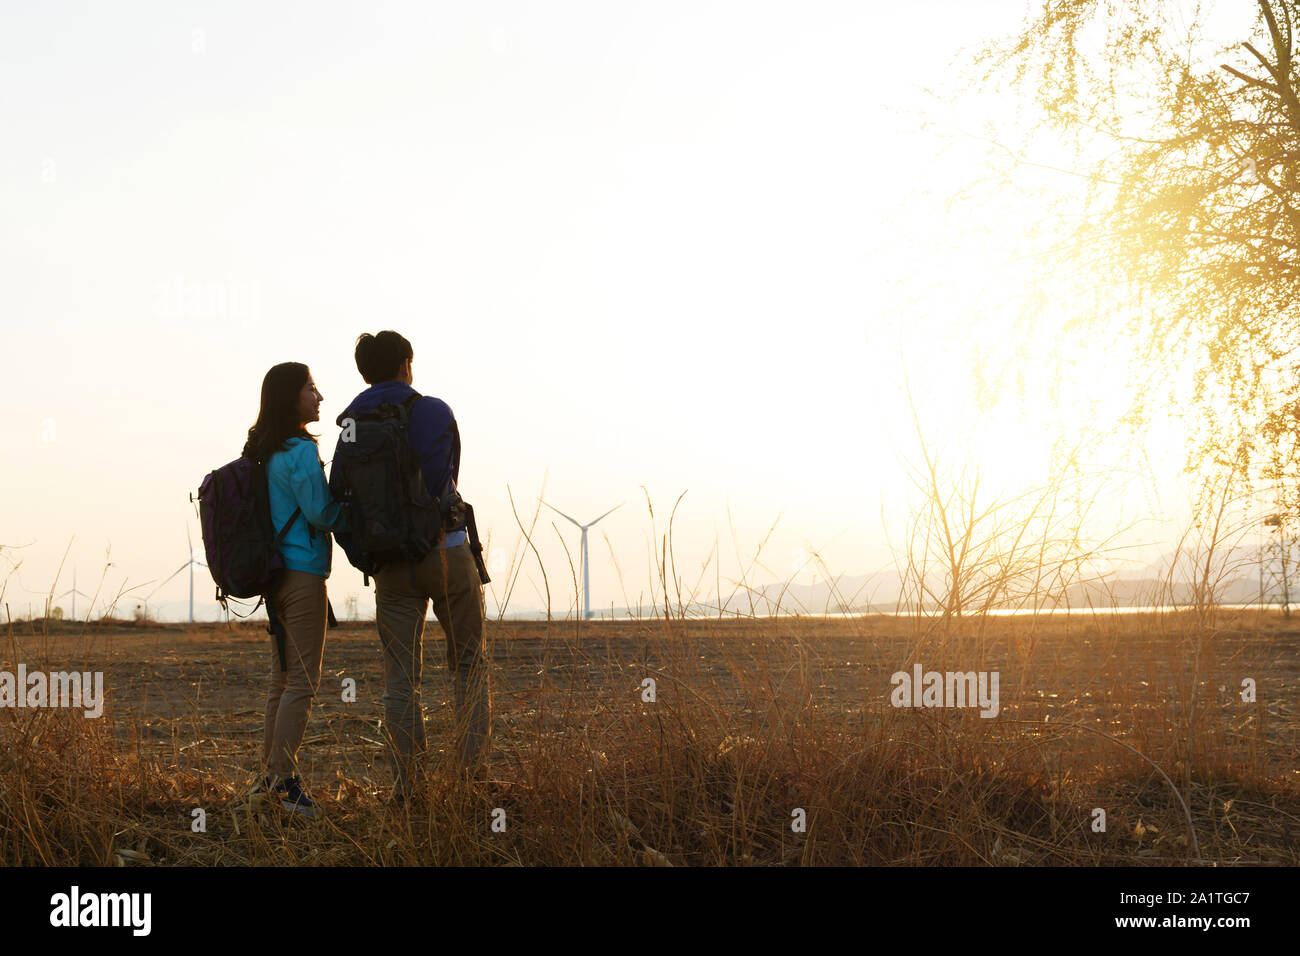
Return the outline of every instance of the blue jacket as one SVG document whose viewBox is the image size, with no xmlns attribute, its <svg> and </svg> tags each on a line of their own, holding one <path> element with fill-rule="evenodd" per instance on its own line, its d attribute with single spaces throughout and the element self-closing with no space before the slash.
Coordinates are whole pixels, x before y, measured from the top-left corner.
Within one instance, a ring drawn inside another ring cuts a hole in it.
<svg viewBox="0 0 1300 956">
<path fill-rule="evenodd" d="M 418 459 L 427 490 L 441 499 L 458 487 L 460 456 L 460 436 L 452 410 L 443 400 L 430 396 L 421 396 L 412 406 L 409 413 L 407 431 L 412 450 Z M 340 428 L 344 427 L 344 420 L 368 413 L 385 403 L 400 404 L 419 392 L 400 380 L 374 384 L 356 396 L 336 421 Z M 458 528 L 449 530 L 439 547 L 446 548 L 464 543 L 467 537 L 466 526 L 463 522 Z"/>
<path fill-rule="evenodd" d="M 266 465 L 272 521 L 277 534 L 298 508 L 303 511 L 286 534 L 279 550 L 288 568 L 328 577 L 331 569 L 332 547 L 330 532 L 344 529 L 344 517 L 341 507 L 331 496 L 315 442 L 302 438 L 291 438 L 286 444 L 286 448 L 271 455 Z"/>
</svg>

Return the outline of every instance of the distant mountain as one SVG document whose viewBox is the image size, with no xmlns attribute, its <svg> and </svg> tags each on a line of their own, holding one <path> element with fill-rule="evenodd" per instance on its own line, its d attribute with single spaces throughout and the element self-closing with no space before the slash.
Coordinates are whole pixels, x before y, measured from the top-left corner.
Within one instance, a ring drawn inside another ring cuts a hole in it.
<svg viewBox="0 0 1300 956">
<path fill-rule="evenodd" d="M 725 593 L 722 600 L 713 595 L 698 597 L 691 610 L 704 615 L 727 613 L 747 615 L 864 613 L 896 611 L 902 590 L 901 576 L 891 569 L 868 575 L 842 575 L 830 581 L 823 578 L 804 583 L 770 583 Z M 1056 597 L 1060 607 L 1130 607 L 1191 602 L 1196 594 L 1192 582 L 1205 575 L 1205 568 L 1190 557 L 1167 553 L 1149 564 L 1070 587 Z M 1218 604 L 1281 604 L 1283 593 L 1281 560 L 1262 561 L 1257 549 L 1239 548 L 1224 551 L 1212 561 L 1209 575 Z M 1290 600 L 1300 600 L 1300 563 L 1288 568 Z M 615 616 L 622 616 L 626 609 L 615 608 Z"/>
</svg>

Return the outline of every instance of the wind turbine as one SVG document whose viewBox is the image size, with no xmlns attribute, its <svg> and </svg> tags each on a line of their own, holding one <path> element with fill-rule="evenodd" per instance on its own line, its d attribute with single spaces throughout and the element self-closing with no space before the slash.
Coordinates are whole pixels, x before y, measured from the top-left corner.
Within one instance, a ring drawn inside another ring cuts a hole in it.
<svg viewBox="0 0 1300 956">
<path fill-rule="evenodd" d="M 74 575 L 71 589 L 55 597 L 55 600 L 61 600 L 63 597 L 71 595 L 71 616 L 74 621 L 77 619 L 76 604 L 76 599 L 77 595 L 93 600 L 91 596 L 79 591 L 76 585 L 76 569 L 74 565 Z"/>
<path fill-rule="evenodd" d="M 177 575 L 188 568 L 189 572 L 189 622 L 194 623 L 194 566 L 208 568 L 206 564 L 195 557 L 189 527 L 187 523 L 187 543 L 189 547 L 189 560 L 175 571 L 157 587 L 143 600 L 146 607 L 154 594 L 168 583 Z"/>
<path fill-rule="evenodd" d="M 547 507 L 564 517 L 580 529 L 581 533 L 581 557 L 583 588 L 583 619 L 590 619 L 591 615 L 589 599 L 589 569 L 588 546 L 588 529 L 593 526 L 609 514 L 621 507 L 623 503 L 608 511 L 586 524 L 582 524 L 543 500 Z"/>
</svg>

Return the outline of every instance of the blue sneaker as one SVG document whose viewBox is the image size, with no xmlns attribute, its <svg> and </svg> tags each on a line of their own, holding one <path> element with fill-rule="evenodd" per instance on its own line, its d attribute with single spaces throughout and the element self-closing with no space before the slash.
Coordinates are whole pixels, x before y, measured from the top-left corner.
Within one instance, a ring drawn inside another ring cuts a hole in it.
<svg viewBox="0 0 1300 956">
<path fill-rule="evenodd" d="M 316 814 L 316 806 L 309 796 L 303 791 L 300 778 L 297 774 L 275 785 L 274 792 L 281 797 L 281 804 L 285 809 L 302 814 L 306 818 L 314 818 Z"/>
</svg>

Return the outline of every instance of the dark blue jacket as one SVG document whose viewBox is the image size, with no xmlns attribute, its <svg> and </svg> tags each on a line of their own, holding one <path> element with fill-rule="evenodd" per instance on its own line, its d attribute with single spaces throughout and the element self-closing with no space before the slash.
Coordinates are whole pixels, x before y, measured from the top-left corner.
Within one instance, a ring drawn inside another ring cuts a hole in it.
<svg viewBox="0 0 1300 956">
<path fill-rule="evenodd" d="M 460 439 L 457 425 L 451 409 L 444 401 L 431 396 L 421 396 L 410 408 L 408 422 L 408 437 L 421 468 L 428 492 L 441 498 L 458 487 L 460 456 Z M 356 396 L 336 421 L 340 428 L 344 427 L 344 421 L 374 410 L 384 403 L 400 404 L 419 392 L 400 380 L 374 384 Z M 449 531 L 444 546 L 457 544 L 464 540 L 465 524 Z"/>
</svg>

